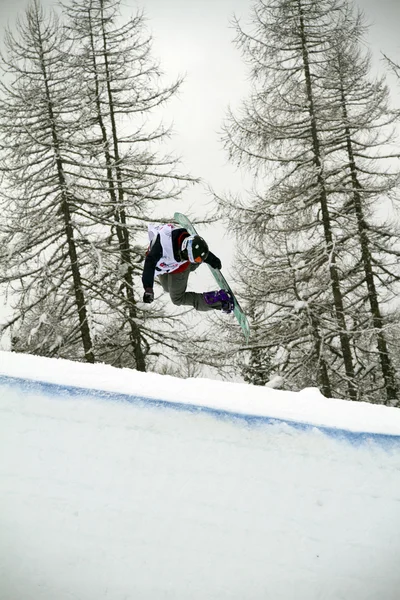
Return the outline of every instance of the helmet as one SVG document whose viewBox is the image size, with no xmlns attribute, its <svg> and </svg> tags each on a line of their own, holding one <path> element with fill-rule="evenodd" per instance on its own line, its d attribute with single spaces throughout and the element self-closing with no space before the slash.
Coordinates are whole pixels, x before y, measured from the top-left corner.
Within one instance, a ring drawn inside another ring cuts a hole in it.
<svg viewBox="0 0 400 600">
<path fill-rule="evenodd" d="M 181 253 L 192 263 L 201 263 L 207 258 L 209 251 L 207 244 L 204 239 L 197 235 L 193 236 L 189 236 L 184 239 L 181 246 Z"/>
</svg>

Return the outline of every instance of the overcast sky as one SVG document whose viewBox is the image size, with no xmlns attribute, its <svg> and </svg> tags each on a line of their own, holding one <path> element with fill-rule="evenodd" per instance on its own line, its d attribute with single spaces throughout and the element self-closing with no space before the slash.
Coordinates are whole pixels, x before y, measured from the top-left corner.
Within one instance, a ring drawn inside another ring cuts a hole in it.
<svg viewBox="0 0 400 600">
<path fill-rule="evenodd" d="M 226 162 L 226 157 L 220 143 L 218 135 L 228 104 L 235 105 L 246 95 L 247 85 L 245 67 L 238 52 L 232 43 L 235 34 L 229 23 L 234 13 L 246 22 L 250 14 L 251 0 L 139 0 L 123 0 L 122 5 L 127 15 L 135 13 L 137 6 L 144 9 L 154 40 L 154 53 L 159 59 L 168 79 L 172 79 L 179 74 L 186 74 L 186 79 L 178 98 L 171 103 L 167 115 L 168 120 L 173 120 L 175 135 L 172 145 L 183 159 L 185 167 L 193 176 L 201 177 L 218 191 L 229 188 L 232 183 L 236 186 L 241 186 L 241 178 Z M 362 8 L 371 24 L 368 40 L 376 58 L 382 50 L 400 63 L 400 41 L 398 33 L 400 22 L 400 0 L 358 0 L 357 4 Z M 29 0 L 0 0 L 0 26 L 2 30 L 7 22 L 12 26 L 18 13 L 24 10 Z M 194 205 L 205 200 L 203 188 L 197 187 L 189 192 L 189 202 Z M 55 6 L 55 0 L 41 0 L 44 6 Z"/>
</svg>

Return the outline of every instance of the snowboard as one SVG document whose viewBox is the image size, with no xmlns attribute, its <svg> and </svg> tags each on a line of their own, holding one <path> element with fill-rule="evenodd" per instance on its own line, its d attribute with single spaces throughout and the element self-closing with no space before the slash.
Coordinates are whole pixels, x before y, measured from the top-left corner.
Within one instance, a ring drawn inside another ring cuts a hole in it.
<svg viewBox="0 0 400 600">
<path fill-rule="evenodd" d="M 208 265 L 209 268 L 213 276 L 220 288 L 230 292 L 232 295 L 234 303 L 234 308 L 233 312 L 242 330 L 247 343 L 250 336 L 250 328 L 248 320 L 229 284 L 228 283 L 222 273 L 219 269 L 215 269 Z M 177 223 L 186 229 L 192 235 L 199 235 L 189 218 L 182 213 L 176 212 L 173 217 Z"/>
</svg>

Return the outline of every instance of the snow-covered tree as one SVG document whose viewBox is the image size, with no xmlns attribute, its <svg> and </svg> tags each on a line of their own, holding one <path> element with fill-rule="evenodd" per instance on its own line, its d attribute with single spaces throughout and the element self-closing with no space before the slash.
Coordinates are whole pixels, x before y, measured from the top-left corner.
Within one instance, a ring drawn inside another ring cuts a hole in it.
<svg viewBox="0 0 400 600">
<path fill-rule="evenodd" d="M 177 159 L 160 154 L 162 141 L 169 136 L 169 130 L 155 123 L 154 112 L 178 90 L 181 80 L 163 88 L 159 66 L 151 57 L 151 39 L 147 34 L 142 14 L 122 22 L 119 13 L 120 2 L 112 0 L 78 0 L 64 8 L 67 27 L 55 16 L 46 19 L 38 0 L 34 0 L 16 34 L 7 33 L 7 53 L 3 63 L 5 77 L 0 106 L 3 170 L 7 187 L 3 189 L 2 203 L 4 207 L 1 242 L 2 278 L 14 290 L 15 314 L 10 320 L 13 330 L 14 349 L 74 358 L 80 357 L 77 327 L 81 327 L 87 358 L 143 370 L 184 351 L 184 330 L 178 318 L 160 308 L 145 309 L 141 303 L 142 289 L 140 278 L 146 243 L 147 222 L 159 218 L 167 221 L 171 208 L 163 209 L 166 202 L 179 198 L 183 187 L 191 178 L 178 172 Z"/>
<path fill-rule="evenodd" d="M 114 315 L 114 326 L 108 326 L 97 339 L 102 357 L 109 356 L 109 348 L 115 346 L 115 332 L 119 340 L 118 346 L 124 348 L 126 364 L 131 353 L 134 366 L 142 370 L 148 348 L 165 340 L 173 341 L 162 322 L 167 318 L 166 314 L 155 311 L 147 325 L 147 313 L 138 306 L 142 290 L 139 277 L 144 256 L 143 242 L 148 222 L 154 220 L 154 214 L 169 214 L 157 207 L 179 197 L 184 183 L 192 179 L 179 173 L 177 160 L 173 157 L 160 155 L 161 143 L 171 133 L 162 125 L 157 125 L 153 114 L 177 92 L 182 81 L 178 80 L 169 85 L 162 85 L 160 67 L 151 55 L 151 38 L 147 32 L 142 12 L 126 20 L 120 18 L 120 0 L 74 0 L 64 6 L 72 48 L 68 59 L 73 68 L 75 78 L 80 81 L 80 97 L 83 113 L 85 136 L 83 146 L 87 159 L 77 186 L 83 194 L 90 197 L 91 210 L 107 228 L 96 243 L 96 249 L 101 253 L 105 275 L 95 290 L 97 298 L 109 307 Z"/>
<path fill-rule="evenodd" d="M 390 166 L 393 151 L 394 135 L 393 125 L 398 118 L 398 112 L 390 108 L 388 89 L 383 78 L 373 80 L 370 76 L 370 61 L 360 44 L 364 28 L 362 15 L 354 17 L 345 13 L 337 34 L 337 44 L 330 49 L 330 59 L 323 83 L 323 91 L 331 101 L 327 115 L 330 126 L 328 141 L 333 158 L 341 173 L 334 174 L 332 187 L 336 193 L 338 207 L 337 222 L 348 239 L 349 257 L 348 262 L 352 265 L 348 283 L 352 300 L 352 313 L 356 315 L 355 322 L 360 323 L 361 314 L 361 328 L 357 325 L 353 339 L 355 354 L 362 357 L 358 370 L 359 378 L 366 377 L 366 386 L 371 389 L 370 377 L 381 371 L 378 385 L 384 388 L 388 404 L 399 400 L 399 391 L 388 341 L 390 337 L 391 317 L 383 314 L 384 307 L 396 297 L 400 272 L 397 266 L 400 233 L 398 221 L 392 218 L 393 223 L 379 215 L 380 205 L 391 201 L 398 208 L 399 171 Z M 358 344 L 359 337 L 363 343 Z"/>
<path fill-rule="evenodd" d="M 361 20 L 346 3 L 338 0 L 260 0 L 254 7 L 251 32 L 245 32 L 237 21 L 237 43 L 250 67 L 253 84 L 250 96 L 239 111 L 230 113 L 225 124 L 225 143 L 232 160 L 253 170 L 255 177 L 254 193 L 247 199 L 220 199 L 220 207 L 240 237 L 238 270 L 250 313 L 256 308 L 257 346 L 263 345 L 271 354 L 271 365 L 284 376 L 288 386 L 318 385 L 325 394 L 378 400 L 395 403 L 398 393 L 387 341 L 387 323 L 380 305 L 394 289 L 393 284 L 397 276 L 389 246 L 397 242 L 396 229 L 387 230 L 378 216 L 380 202 L 395 196 L 399 177 L 387 168 L 387 156 L 390 151 L 390 127 L 396 116 L 388 107 L 388 93 L 382 81 L 369 81 L 369 60 L 358 48 L 363 29 Z M 374 338 L 375 350 L 370 346 Z"/>
<path fill-rule="evenodd" d="M 14 323 L 22 322 L 22 329 L 28 327 L 36 332 L 47 323 L 45 345 L 54 349 L 69 346 L 70 352 L 84 357 L 88 362 L 94 362 L 89 304 L 84 285 L 79 248 L 90 231 L 90 224 L 83 215 L 78 229 L 76 219 L 82 208 L 67 174 L 72 165 L 78 165 L 82 157 L 76 147 L 71 145 L 70 139 L 80 126 L 76 121 L 76 90 L 71 72 L 65 64 L 64 57 L 68 50 L 63 30 L 56 16 L 46 19 L 38 0 L 34 0 L 25 13 L 25 19 L 17 22 L 16 35 L 8 31 L 5 37 L 6 52 L 2 62 L 3 77 L 1 82 L 0 109 L 1 168 L 3 172 L 0 259 L 2 267 L 1 281 L 8 283 L 17 295 L 16 317 L 10 320 Z M 58 320 L 52 320 L 46 311 L 50 297 L 57 308 Z M 33 333 L 29 334 L 22 342 L 24 350 L 29 348 Z"/>
</svg>

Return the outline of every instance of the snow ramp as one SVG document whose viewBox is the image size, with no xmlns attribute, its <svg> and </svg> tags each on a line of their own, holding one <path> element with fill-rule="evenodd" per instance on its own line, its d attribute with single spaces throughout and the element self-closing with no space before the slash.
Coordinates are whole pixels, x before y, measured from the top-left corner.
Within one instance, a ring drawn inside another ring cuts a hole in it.
<svg viewBox="0 0 400 600">
<path fill-rule="evenodd" d="M 315 388 L 296 393 L 202 379 L 182 379 L 0 351 L 0 600 L 397 600 L 400 596 L 400 409 L 323 398 Z"/>
</svg>

